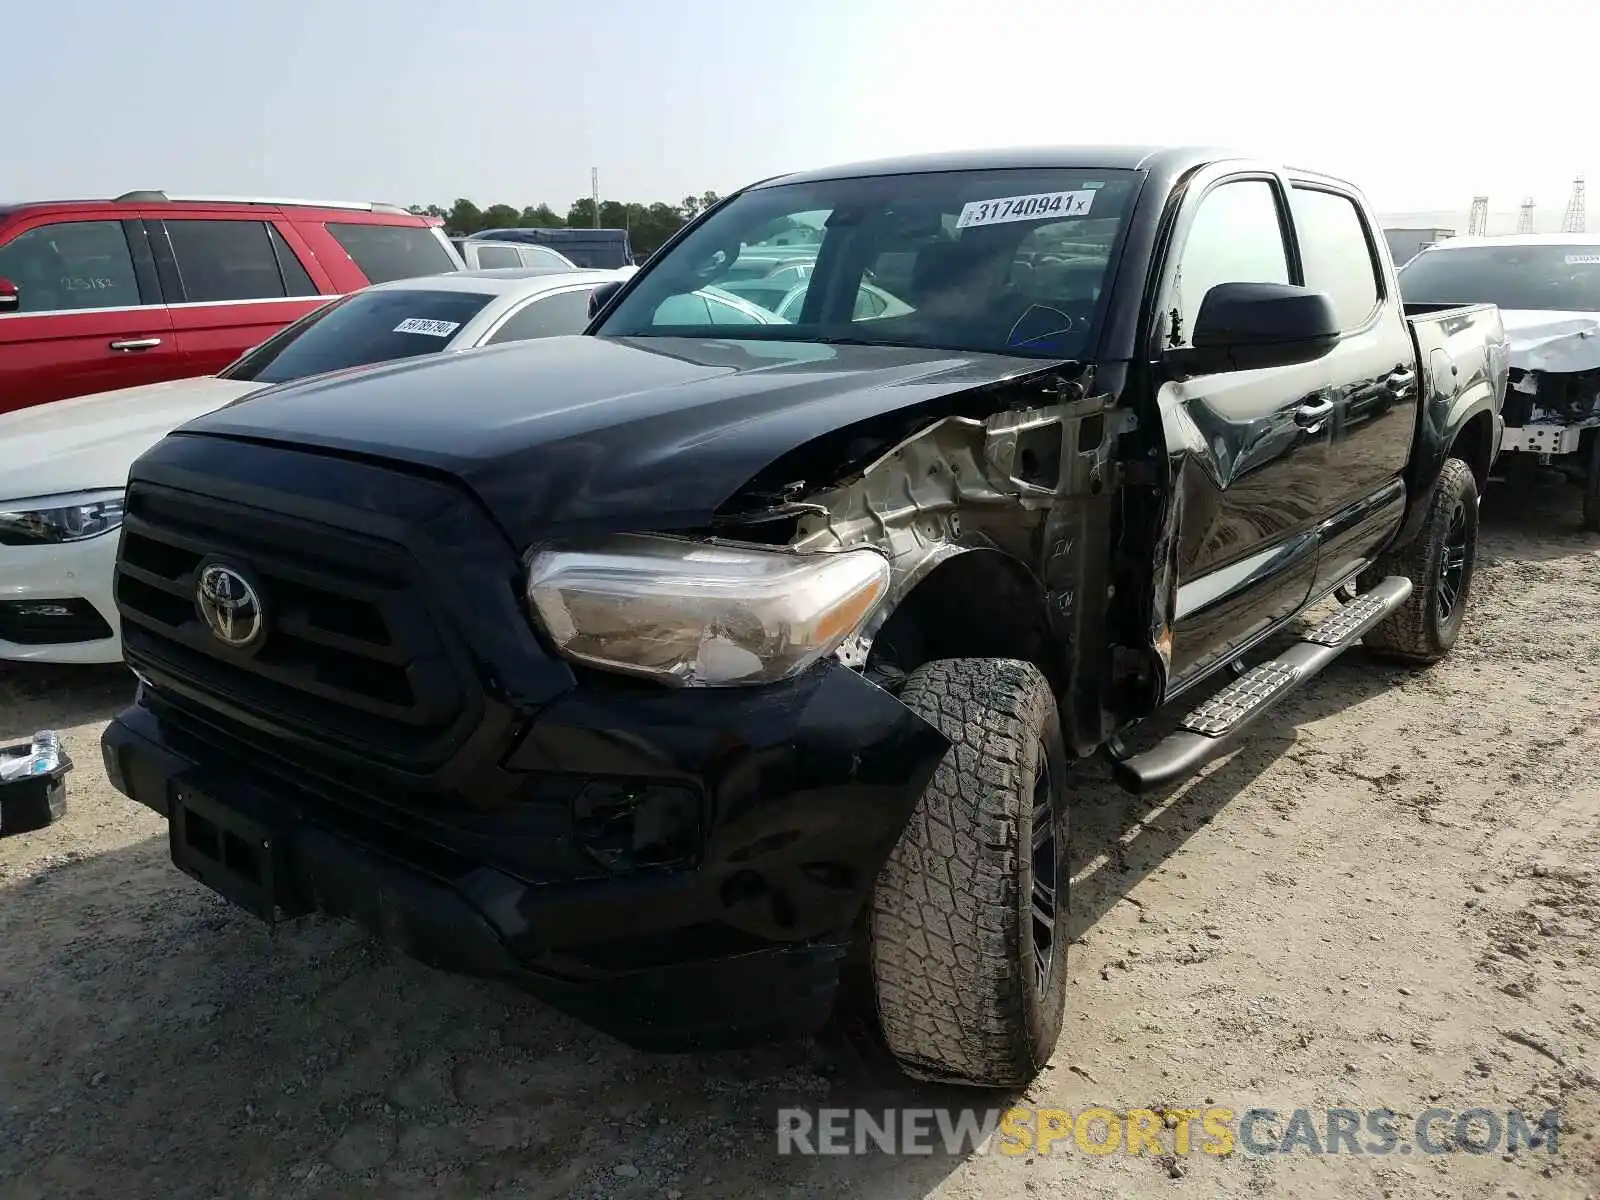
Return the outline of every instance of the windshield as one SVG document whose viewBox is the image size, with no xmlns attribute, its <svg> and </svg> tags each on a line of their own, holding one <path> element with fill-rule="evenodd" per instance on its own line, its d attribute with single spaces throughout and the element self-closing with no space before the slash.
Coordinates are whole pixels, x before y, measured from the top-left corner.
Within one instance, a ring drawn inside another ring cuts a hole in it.
<svg viewBox="0 0 1600 1200">
<path fill-rule="evenodd" d="M 492 295 L 457 291 L 404 290 L 366 290 L 326 305 L 256 347 L 219 374 L 222 378 L 277 384 L 326 372 L 443 351 L 461 329 L 490 302 Z"/>
<path fill-rule="evenodd" d="M 1098 330 L 1108 266 L 1138 180 L 1133 171 L 1014 169 L 875 176 L 759 187 L 735 197 L 654 262 L 594 333 L 614 337 L 659 336 L 858 343 L 1072 358 L 1085 354 Z M 784 322 L 735 326 L 680 323 L 691 310 L 677 299 L 712 284 L 782 315 Z"/>
<path fill-rule="evenodd" d="M 1422 252 L 1398 273 L 1403 297 L 1406 302 L 1435 304 L 1492 303 L 1505 310 L 1524 310 L 1600 312 L 1600 245 L 1514 245 L 1430 250 Z"/>
</svg>

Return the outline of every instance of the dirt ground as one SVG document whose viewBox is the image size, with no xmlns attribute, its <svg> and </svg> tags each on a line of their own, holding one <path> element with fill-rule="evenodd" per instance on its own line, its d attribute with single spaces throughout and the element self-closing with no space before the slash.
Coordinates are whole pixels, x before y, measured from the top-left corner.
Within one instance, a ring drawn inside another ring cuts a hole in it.
<svg viewBox="0 0 1600 1200">
<path fill-rule="evenodd" d="M 1139 799 L 1115 790 L 1098 764 L 1080 770 L 1069 1019 L 1057 1056 L 1024 1101 L 1059 1108 L 1395 1109 L 1406 1121 L 1428 1108 L 1561 1111 L 1556 1152 L 1357 1155 L 1093 1156 L 1064 1143 L 1049 1155 L 778 1157 L 777 1108 L 997 1103 L 891 1082 L 850 1019 L 820 1039 L 742 1054 L 664 1059 L 635 1053 L 508 989 L 447 977 L 387 955 L 347 927 L 326 923 L 271 935 L 169 866 L 163 823 L 108 788 L 96 744 L 103 723 L 132 693 L 120 670 L 0 669 L 0 736 L 58 725 L 77 762 L 65 821 L 0 844 L 0 1197 L 279 1197 L 956 1197 L 1580 1197 L 1600 1195 L 1600 538 L 1578 532 L 1574 493 L 1516 495 L 1491 490 L 1468 630 L 1449 661 L 1421 674 L 1380 666 L 1354 652 L 1273 717 L 1247 746 L 1173 794 Z"/>
</svg>

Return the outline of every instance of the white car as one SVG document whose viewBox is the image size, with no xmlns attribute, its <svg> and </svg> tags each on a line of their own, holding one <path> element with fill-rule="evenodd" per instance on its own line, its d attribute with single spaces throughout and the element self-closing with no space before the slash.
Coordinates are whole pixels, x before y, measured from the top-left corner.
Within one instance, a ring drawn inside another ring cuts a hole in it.
<svg viewBox="0 0 1600 1200">
<path fill-rule="evenodd" d="M 499 242 L 456 237 L 450 239 L 469 270 L 511 268 L 520 266 L 572 270 L 580 269 L 576 264 L 550 247 L 529 243 Z"/>
<path fill-rule="evenodd" d="M 512 340 L 581 332 L 588 320 L 588 296 L 596 285 L 623 277 L 622 272 L 515 268 L 413 278 L 376 285 L 331 302 L 289 326 L 215 376 L 168 382 L 64 400 L 0 415 L 0 659 L 67 663 L 120 662 L 121 646 L 112 585 L 126 478 L 133 460 L 174 429 L 251 392 L 307 376 L 423 354 L 463 350 Z"/>
</svg>

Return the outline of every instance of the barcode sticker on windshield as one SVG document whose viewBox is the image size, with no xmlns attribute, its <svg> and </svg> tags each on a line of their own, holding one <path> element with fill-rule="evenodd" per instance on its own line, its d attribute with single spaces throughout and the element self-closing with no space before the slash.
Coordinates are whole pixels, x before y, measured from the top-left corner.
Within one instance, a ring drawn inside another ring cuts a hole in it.
<svg viewBox="0 0 1600 1200">
<path fill-rule="evenodd" d="M 1565 257 L 1565 265 L 1593 265 L 1600 264 L 1600 253 L 1591 253 L 1589 254 L 1570 254 Z"/>
<path fill-rule="evenodd" d="M 965 205 L 956 223 L 957 229 L 977 226 L 1054 217 L 1061 219 L 1088 216 L 1096 193 L 1089 189 L 996 198 L 989 200 L 972 202 Z"/>
<path fill-rule="evenodd" d="M 436 337 L 448 337 L 460 328 L 460 323 L 438 320 L 418 318 L 407 318 L 394 328 L 393 333 L 404 333 L 419 334 Z"/>
</svg>

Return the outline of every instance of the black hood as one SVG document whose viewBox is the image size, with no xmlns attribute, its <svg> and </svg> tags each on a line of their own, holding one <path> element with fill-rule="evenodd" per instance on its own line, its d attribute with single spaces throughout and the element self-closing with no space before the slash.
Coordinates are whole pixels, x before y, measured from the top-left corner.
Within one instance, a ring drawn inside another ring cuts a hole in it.
<svg viewBox="0 0 1600 1200">
<path fill-rule="evenodd" d="M 182 432 L 328 449 L 445 472 L 469 485 L 518 543 L 579 531 L 701 527 L 751 477 L 786 452 L 839 428 L 1011 378 L 1060 369 L 1059 363 L 1033 358 L 895 347 L 832 346 L 810 343 L 570 336 L 424 358 L 268 388 L 184 426 Z"/>
</svg>

